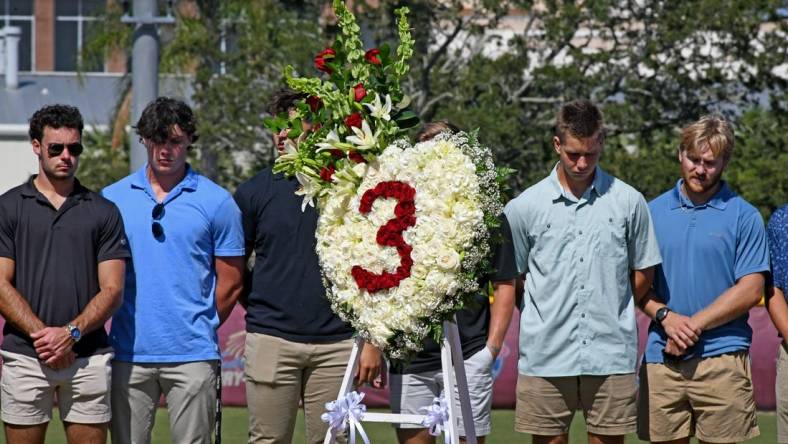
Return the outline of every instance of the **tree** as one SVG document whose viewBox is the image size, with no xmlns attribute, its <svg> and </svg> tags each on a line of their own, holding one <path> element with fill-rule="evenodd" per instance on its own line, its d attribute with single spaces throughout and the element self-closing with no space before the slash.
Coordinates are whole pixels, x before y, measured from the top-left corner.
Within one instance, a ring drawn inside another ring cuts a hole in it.
<svg viewBox="0 0 788 444">
<path fill-rule="evenodd" d="M 465 129 L 479 128 L 482 141 L 492 147 L 498 161 L 517 170 L 510 183 L 518 192 L 545 176 L 556 160 L 551 144 L 554 115 L 561 102 L 584 96 L 602 104 L 608 131 L 603 166 L 652 198 L 674 184 L 678 174 L 675 158 L 678 128 L 707 112 L 720 112 L 732 120 L 737 130 L 737 150 L 727 175 L 736 190 L 767 214 L 786 198 L 785 182 L 777 172 L 785 170 L 785 137 L 779 133 L 788 106 L 785 39 L 788 31 L 780 0 L 727 1 L 607 0 L 580 2 L 517 0 L 375 0 L 352 2 L 361 19 L 367 47 L 396 42 L 393 10 L 408 5 L 417 46 L 409 77 L 404 86 L 423 121 L 446 117 Z M 321 0 L 290 2 L 267 0 L 193 0 L 196 14 L 182 15 L 162 58 L 164 68 L 195 73 L 195 102 L 201 122 L 202 139 L 198 148 L 201 169 L 230 187 L 273 160 L 268 137 L 262 129 L 262 105 L 269 92 L 281 84 L 281 67 L 292 63 L 299 72 L 312 73 L 311 58 L 336 32 Z M 229 51 L 220 52 L 222 38 L 231 43 Z M 758 171 L 776 172 L 771 178 Z"/>
<path fill-rule="evenodd" d="M 414 27 L 423 50 L 412 68 L 412 87 L 419 99 L 414 102 L 424 121 L 443 116 L 466 128 L 480 127 L 481 138 L 494 148 L 499 161 L 518 170 L 511 184 L 519 191 L 545 176 L 556 160 L 551 144 L 554 114 L 561 102 L 584 96 L 601 104 L 606 116 L 608 135 L 604 166 L 642 191 L 651 198 L 673 185 L 678 176 L 675 148 L 678 128 L 708 112 L 720 112 L 732 120 L 737 128 L 739 149 L 729 170 L 729 177 L 735 188 L 767 214 L 786 197 L 785 182 L 757 174 L 758 168 L 786 167 L 784 157 L 775 154 L 786 146 L 773 128 L 786 112 L 786 19 L 779 13 L 782 2 L 769 0 L 720 2 L 708 0 L 687 2 L 608 0 L 589 2 L 526 1 L 474 2 L 474 8 L 461 15 L 463 1 L 380 1 L 381 21 L 395 5 L 408 4 L 423 21 Z M 503 26 L 503 12 L 520 18 L 520 26 L 506 40 L 491 30 Z M 772 164 L 758 159 L 771 158 Z"/>
</svg>

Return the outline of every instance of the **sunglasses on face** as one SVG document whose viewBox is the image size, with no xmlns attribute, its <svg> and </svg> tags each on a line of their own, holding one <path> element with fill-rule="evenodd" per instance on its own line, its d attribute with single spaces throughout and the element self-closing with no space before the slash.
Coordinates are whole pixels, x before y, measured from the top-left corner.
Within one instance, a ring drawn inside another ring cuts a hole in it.
<svg viewBox="0 0 788 444">
<path fill-rule="evenodd" d="M 76 143 L 67 144 L 59 143 L 52 143 L 47 146 L 47 152 L 50 157 L 56 157 L 62 154 L 65 148 L 68 148 L 70 154 L 75 157 L 80 155 L 83 151 L 83 145 L 78 142 Z"/>
<path fill-rule="evenodd" d="M 163 227 L 159 221 L 164 215 L 165 211 L 164 204 L 162 203 L 158 203 L 153 207 L 152 214 L 153 221 L 151 227 L 153 236 L 158 239 L 164 236 L 164 232 Z"/>
</svg>

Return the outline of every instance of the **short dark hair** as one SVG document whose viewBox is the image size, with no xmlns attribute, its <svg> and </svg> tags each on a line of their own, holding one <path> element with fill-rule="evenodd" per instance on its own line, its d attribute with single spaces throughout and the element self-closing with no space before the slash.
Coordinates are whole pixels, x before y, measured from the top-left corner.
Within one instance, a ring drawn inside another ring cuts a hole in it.
<svg viewBox="0 0 788 444">
<path fill-rule="evenodd" d="M 441 119 L 431 122 L 425 123 L 421 128 L 416 135 L 416 140 L 419 142 L 425 142 L 431 140 L 439 134 L 444 132 L 455 133 L 461 131 L 458 127 L 446 119 Z"/>
<path fill-rule="evenodd" d="M 285 113 L 295 106 L 295 103 L 307 97 L 306 93 L 300 93 L 288 88 L 281 88 L 273 93 L 270 98 L 267 105 L 266 110 L 270 115 L 275 116 L 281 113 Z"/>
<path fill-rule="evenodd" d="M 191 139 L 191 142 L 196 142 L 198 138 L 196 131 L 197 123 L 194 114 L 189 106 L 183 101 L 168 97 L 159 97 L 147 105 L 143 111 L 139 120 L 134 128 L 140 137 L 147 139 L 159 144 L 164 143 L 168 140 L 173 127 L 176 125 Z"/>
<path fill-rule="evenodd" d="M 557 137 L 563 142 L 567 134 L 575 138 L 583 139 L 595 136 L 604 139 L 603 119 L 603 115 L 597 106 L 589 100 L 585 99 L 578 99 L 565 104 L 561 108 L 557 114 L 555 132 Z"/>
<path fill-rule="evenodd" d="M 46 106 L 40 109 L 33 114 L 29 122 L 29 135 L 31 139 L 41 141 L 43 137 L 44 128 L 47 126 L 54 129 L 65 128 L 77 129 L 81 137 L 84 126 L 83 119 L 78 109 L 68 105 L 56 104 Z"/>
</svg>

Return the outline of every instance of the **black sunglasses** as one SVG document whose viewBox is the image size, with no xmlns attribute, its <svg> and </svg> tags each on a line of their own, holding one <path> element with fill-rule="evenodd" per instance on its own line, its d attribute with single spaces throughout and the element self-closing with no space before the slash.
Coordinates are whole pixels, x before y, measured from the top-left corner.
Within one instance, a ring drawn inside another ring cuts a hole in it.
<svg viewBox="0 0 788 444">
<path fill-rule="evenodd" d="M 70 154 L 75 157 L 80 155 L 83 151 L 84 147 L 81 143 L 77 142 L 77 143 L 66 144 L 60 143 L 55 143 L 47 145 L 47 152 L 50 157 L 54 157 L 59 156 L 63 152 L 65 148 L 68 148 Z"/>
<path fill-rule="evenodd" d="M 165 212 L 165 208 L 163 203 L 158 203 L 153 207 L 152 214 L 153 221 L 152 224 L 152 233 L 155 238 L 160 238 L 164 235 L 164 231 L 163 227 L 159 221 L 163 217 Z"/>
</svg>

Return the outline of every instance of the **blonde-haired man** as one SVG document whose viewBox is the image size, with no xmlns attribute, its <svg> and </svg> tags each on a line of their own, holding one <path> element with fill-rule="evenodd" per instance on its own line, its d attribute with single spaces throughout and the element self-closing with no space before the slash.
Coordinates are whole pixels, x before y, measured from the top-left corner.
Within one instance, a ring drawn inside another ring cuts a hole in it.
<svg viewBox="0 0 788 444">
<path fill-rule="evenodd" d="M 642 308 L 652 319 L 640 379 L 639 438 L 657 442 L 687 443 L 693 434 L 702 442 L 724 443 L 741 441 L 758 436 L 748 351 L 751 341 L 752 332 L 747 322 L 748 310 L 759 301 L 764 289 L 764 275 L 770 271 L 766 234 L 761 216 L 755 208 L 731 190 L 721 177 L 732 155 L 734 137 L 731 125 L 720 116 L 709 115 L 683 128 L 678 154 L 682 177 L 673 188 L 654 200 L 649 204 L 663 261 L 657 269 L 653 289 Z"/>
</svg>

